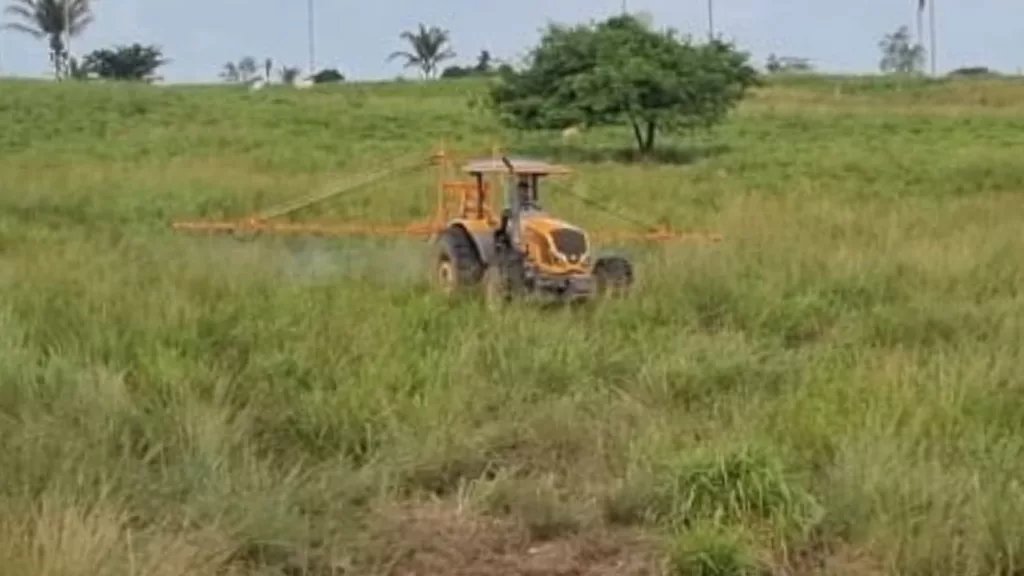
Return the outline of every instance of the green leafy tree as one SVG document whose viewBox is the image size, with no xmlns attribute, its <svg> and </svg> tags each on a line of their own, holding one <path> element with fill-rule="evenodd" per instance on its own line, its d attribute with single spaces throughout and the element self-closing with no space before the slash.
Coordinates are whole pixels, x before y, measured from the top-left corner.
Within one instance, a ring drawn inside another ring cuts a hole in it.
<svg viewBox="0 0 1024 576">
<path fill-rule="evenodd" d="M 157 70 L 169 61 L 164 57 L 160 48 L 152 45 L 147 46 L 137 43 L 129 45 L 119 45 L 109 49 L 102 49 L 96 50 L 86 55 L 83 61 L 83 67 L 86 72 L 105 79 L 139 81 L 152 81 Z"/>
<path fill-rule="evenodd" d="M 427 27 L 421 23 L 417 32 L 405 31 L 399 37 L 409 43 L 411 49 L 407 51 L 396 51 L 389 55 L 388 62 L 400 58 L 404 59 L 406 68 L 418 67 L 425 78 L 430 79 L 436 76 L 438 67 L 441 62 L 454 58 L 456 54 L 450 46 L 450 32 L 435 26 Z"/>
<path fill-rule="evenodd" d="M 485 74 L 491 72 L 492 69 L 491 64 L 493 58 L 488 50 L 482 50 L 478 57 L 477 62 L 474 68 L 474 72 Z"/>
<path fill-rule="evenodd" d="M 477 58 L 477 63 L 473 66 L 468 66 L 464 67 L 458 66 L 452 66 L 445 68 L 441 75 L 442 78 L 459 78 L 475 76 L 488 76 L 496 73 L 493 65 L 494 59 L 488 50 L 482 50 Z"/>
<path fill-rule="evenodd" d="M 622 14 L 595 25 L 549 26 L 538 45 L 531 53 L 526 68 L 519 72 L 505 67 L 491 93 L 492 105 L 505 125 L 526 129 L 561 129 L 581 124 L 590 126 L 624 124 L 631 126 L 640 152 L 645 156 L 654 149 L 656 133 L 710 127 L 723 120 L 731 109 L 744 97 L 746 90 L 759 82 L 757 72 L 748 63 L 748 56 L 727 43 L 716 40 L 700 46 L 679 38 L 673 30 L 658 32 L 638 18 Z"/>
<path fill-rule="evenodd" d="M 10 0 L 3 13 L 15 20 L 3 24 L 2 28 L 23 33 L 40 40 L 44 39 L 48 40 L 49 56 L 57 80 L 63 78 L 68 70 L 70 54 L 67 39 L 78 36 L 94 21 L 89 0 Z"/>
<path fill-rule="evenodd" d="M 880 63 L 880 68 L 883 73 L 912 74 L 922 72 L 926 56 L 924 47 L 919 43 L 912 43 L 909 28 L 902 26 L 894 32 L 885 36 L 879 43 L 879 47 L 882 52 L 882 57 Z"/>
<path fill-rule="evenodd" d="M 88 80 L 90 76 L 89 70 L 75 57 L 69 57 L 67 64 L 67 68 L 65 72 L 65 76 L 67 79 L 80 80 Z"/>
<path fill-rule="evenodd" d="M 344 75 L 340 73 L 337 69 L 331 68 L 327 68 L 319 71 L 310 78 L 314 84 L 327 84 L 343 82 L 345 79 Z"/>
</svg>

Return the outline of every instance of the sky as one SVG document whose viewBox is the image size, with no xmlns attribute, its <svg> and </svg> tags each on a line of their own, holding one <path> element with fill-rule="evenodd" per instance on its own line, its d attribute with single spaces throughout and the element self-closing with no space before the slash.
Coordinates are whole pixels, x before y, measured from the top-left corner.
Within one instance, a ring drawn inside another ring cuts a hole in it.
<svg viewBox="0 0 1024 576">
<path fill-rule="evenodd" d="M 372 0 L 314 0 L 316 68 L 335 67 L 350 79 L 374 80 L 416 75 L 416 70 L 403 70 L 401 60 L 387 62 L 388 53 L 406 48 L 398 35 L 423 23 L 449 29 L 457 59 L 445 64 L 470 64 L 483 48 L 499 59 L 517 60 L 535 45 L 546 22 L 573 23 L 608 17 L 622 10 L 622 0 Z M 167 82 L 214 82 L 225 63 L 250 55 L 260 61 L 271 56 L 277 65 L 309 67 L 307 0 L 94 0 L 95 21 L 83 35 L 72 40 L 72 53 L 83 54 L 95 48 L 137 42 L 159 45 L 171 62 L 159 71 Z M 880 38 L 903 24 L 916 33 L 916 0 L 714 0 L 714 29 L 749 52 L 759 66 L 771 54 L 809 58 L 818 69 L 844 73 L 871 73 L 878 70 Z M 936 0 L 937 62 L 939 73 L 962 66 L 981 65 L 1013 74 L 1024 67 L 1024 4 L 1018 0 Z M 696 36 L 708 34 L 708 1 L 704 0 L 628 0 L 628 10 L 650 12 L 657 27 L 671 27 Z M 9 30 L 0 32 L 0 75 L 45 76 L 50 74 L 46 43 Z"/>
</svg>

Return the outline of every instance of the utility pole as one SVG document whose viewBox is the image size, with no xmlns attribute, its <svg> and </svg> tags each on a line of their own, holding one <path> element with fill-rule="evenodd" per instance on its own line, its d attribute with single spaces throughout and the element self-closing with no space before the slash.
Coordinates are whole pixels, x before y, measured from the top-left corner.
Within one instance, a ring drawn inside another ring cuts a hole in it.
<svg viewBox="0 0 1024 576">
<path fill-rule="evenodd" d="M 916 15 L 916 22 L 917 44 L 923 47 L 925 43 L 924 36 L 924 28 L 923 17 L 926 6 L 926 0 L 917 0 Z"/>
<path fill-rule="evenodd" d="M 714 39 L 714 0 L 708 0 L 707 4 L 708 18 L 708 36 L 710 42 Z"/>
<path fill-rule="evenodd" d="M 933 78 L 937 73 L 936 40 L 936 28 L 935 5 L 935 0 L 929 0 L 929 7 L 930 33 L 930 47 L 931 71 Z"/>
<path fill-rule="evenodd" d="M 314 0 L 307 0 L 308 31 L 307 29 L 308 39 L 308 43 L 309 73 L 312 77 L 316 72 L 315 67 L 315 27 L 314 4 Z"/>
<path fill-rule="evenodd" d="M 70 10 L 72 0 L 63 0 L 65 43 L 64 50 L 64 54 L 58 56 L 63 59 L 61 66 L 62 74 L 67 75 L 70 62 L 71 40 L 71 27 Z"/>
</svg>

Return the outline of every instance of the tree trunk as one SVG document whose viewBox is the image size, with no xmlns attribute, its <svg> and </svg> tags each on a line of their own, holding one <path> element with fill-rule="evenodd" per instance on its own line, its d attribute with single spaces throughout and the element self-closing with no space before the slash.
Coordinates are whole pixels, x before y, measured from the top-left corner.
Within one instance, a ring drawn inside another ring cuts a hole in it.
<svg viewBox="0 0 1024 576">
<path fill-rule="evenodd" d="M 656 132 L 656 124 L 650 120 L 647 124 L 646 138 L 645 142 L 646 144 L 644 152 L 645 156 L 649 155 L 653 150 L 655 142 Z"/>
<path fill-rule="evenodd" d="M 638 148 L 641 154 L 643 154 L 644 148 L 644 142 L 643 135 L 640 128 L 639 124 L 635 120 L 631 120 L 632 125 Z"/>
<path fill-rule="evenodd" d="M 62 79 L 62 59 L 64 47 L 64 44 L 60 34 L 51 34 L 49 40 L 50 57 L 54 70 L 54 75 L 56 80 L 59 81 Z"/>
<path fill-rule="evenodd" d="M 637 120 L 632 120 L 631 122 L 638 147 L 641 157 L 647 158 L 653 150 L 656 137 L 656 123 L 648 120 L 643 130 Z"/>
</svg>

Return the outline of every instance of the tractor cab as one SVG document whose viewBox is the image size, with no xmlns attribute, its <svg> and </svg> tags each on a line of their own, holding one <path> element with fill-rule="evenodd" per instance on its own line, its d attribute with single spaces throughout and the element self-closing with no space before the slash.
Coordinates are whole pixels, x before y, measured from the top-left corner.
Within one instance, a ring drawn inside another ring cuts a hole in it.
<svg viewBox="0 0 1024 576">
<path fill-rule="evenodd" d="M 504 206 L 513 215 L 521 212 L 542 210 L 539 200 L 539 192 L 540 180 L 545 176 L 570 174 L 571 170 L 564 166 L 528 158 L 519 158 L 488 157 L 471 160 L 463 167 L 463 171 L 472 175 L 482 188 L 488 176 L 501 178 L 500 185 L 504 193 Z"/>
</svg>

